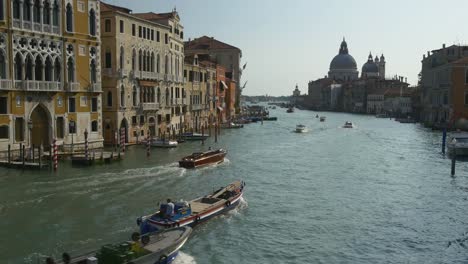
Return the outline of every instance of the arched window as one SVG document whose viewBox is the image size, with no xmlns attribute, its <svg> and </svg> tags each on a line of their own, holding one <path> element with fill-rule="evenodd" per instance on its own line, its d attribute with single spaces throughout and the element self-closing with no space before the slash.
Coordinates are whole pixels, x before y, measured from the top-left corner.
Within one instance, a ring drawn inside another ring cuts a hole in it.
<svg viewBox="0 0 468 264">
<path fill-rule="evenodd" d="M 108 91 L 107 96 L 107 105 L 108 107 L 112 107 L 113 102 L 112 101 L 112 92 L 110 91 Z"/>
<path fill-rule="evenodd" d="M 56 82 L 60 82 L 61 80 L 61 66 L 59 58 L 57 58 L 55 59 L 54 68 L 54 78 Z"/>
<path fill-rule="evenodd" d="M 45 2 L 44 0 L 43 13 L 43 23 L 49 25 L 51 24 L 50 18 L 51 20 L 50 8 L 50 4 L 48 0 L 46 0 Z"/>
<path fill-rule="evenodd" d="M 135 70 L 136 64 L 136 53 L 135 49 L 133 49 L 132 56 L 132 70 Z"/>
<path fill-rule="evenodd" d="M 155 102 L 155 97 L 154 99 L 155 95 L 155 91 L 154 87 L 151 87 L 151 95 L 150 100 L 151 102 Z"/>
<path fill-rule="evenodd" d="M 125 107 L 125 94 L 124 87 L 122 84 L 120 91 L 120 105 L 121 107 Z"/>
<path fill-rule="evenodd" d="M 0 51 L 0 79 L 6 79 L 6 60 L 5 55 L 3 51 Z"/>
<path fill-rule="evenodd" d="M 22 61 L 20 53 L 17 53 L 15 57 L 14 64 L 15 62 L 15 80 L 22 80 Z"/>
<path fill-rule="evenodd" d="M 97 68 L 96 63 L 94 59 L 92 59 L 90 65 L 90 80 L 92 84 L 93 84 L 97 82 Z"/>
<path fill-rule="evenodd" d="M 150 70 L 152 72 L 154 72 L 154 54 L 152 51 L 151 55 L 150 66 L 151 67 Z"/>
<path fill-rule="evenodd" d="M 146 56 L 147 58 L 146 51 L 144 51 L 143 54 L 143 62 L 142 64 L 144 65 L 142 67 L 144 72 L 145 71 L 147 70 L 147 63 Z"/>
<path fill-rule="evenodd" d="M 13 18 L 16 19 L 20 19 L 20 10 L 21 6 L 20 4 L 20 0 L 13 0 Z"/>
<path fill-rule="evenodd" d="M 33 11 L 33 21 L 36 23 L 40 23 L 40 15 L 41 17 L 40 8 L 40 1 L 38 0 L 34 0 Z"/>
<path fill-rule="evenodd" d="M 26 21 L 31 21 L 31 4 L 29 0 L 28 1 L 24 1 L 23 6 L 23 20 Z"/>
<path fill-rule="evenodd" d="M 166 88 L 165 99 L 165 104 L 168 105 L 169 105 L 169 101 L 170 97 L 169 90 L 170 89 Z"/>
<path fill-rule="evenodd" d="M 160 56 L 161 55 L 157 54 L 156 61 L 156 69 L 157 73 L 160 73 Z"/>
<path fill-rule="evenodd" d="M 91 9 L 89 13 L 89 29 L 91 37 L 96 35 L 96 15 L 94 9 Z"/>
<path fill-rule="evenodd" d="M 39 55 L 36 56 L 35 65 L 35 80 L 43 80 L 43 64 L 41 59 Z"/>
<path fill-rule="evenodd" d="M 68 82 L 70 83 L 75 81 L 74 74 L 74 63 L 72 58 L 69 58 L 67 64 L 67 70 Z"/>
<path fill-rule="evenodd" d="M 66 7 L 66 30 L 69 32 L 73 32 L 73 8 L 69 2 Z"/>
<path fill-rule="evenodd" d="M 176 58 L 176 70 L 175 73 L 177 77 L 179 74 L 179 60 L 177 56 Z"/>
<path fill-rule="evenodd" d="M 31 55 L 28 55 L 25 62 L 25 80 L 33 80 L 33 61 L 33 57 L 32 59 Z"/>
<path fill-rule="evenodd" d="M 124 49 L 122 46 L 120 49 L 120 56 L 119 63 L 120 69 L 123 69 L 124 67 Z"/>
<path fill-rule="evenodd" d="M 57 0 L 55 0 L 53 5 L 52 16 L 53 20 L 53 24 L 54 26 L 58 26 L 59 24 L 59 6 L 57 2 Z"/>
<path fill-rule="evenodd" d="M 45 63 L 45 81 L 52 81 L 53 66 L 52 61 L 50 57 L 47 57 Z"/>
<path fill-rule="evenodd" d="M 141 49 L 139 52 L 138 60 L 139 68 L 138 66 L 139 71 L 142 71 L 142 65 L 143 57 Z"/>
<path fill-rule="evenodd" d="M 146 66 L 147 69 L 145 70 L 150 71 L 151 71 L 151 59 L 150 54 L 151 53 L 147 52 L 147 56 L 146 58 L 147 62 L 146 64 L 147 68 Z"/>
<path fill-rule="evenodd" d="M 133 88 L 132 98 L 133 102 L 133 106 L 137 106 L 137 90 L 135 86 Z"/>
<path fill-rule="evenodd" d="M 157 102 L 160 103 L 161 103 L 161 94 L 159 86 L 157 89 Z"/>
</svg>

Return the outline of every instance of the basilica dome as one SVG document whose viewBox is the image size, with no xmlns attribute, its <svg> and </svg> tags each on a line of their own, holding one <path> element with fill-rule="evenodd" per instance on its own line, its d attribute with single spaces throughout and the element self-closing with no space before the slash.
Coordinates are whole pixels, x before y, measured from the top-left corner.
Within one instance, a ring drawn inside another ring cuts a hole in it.
<svg viewBox="0 0 468 264">
<path fill-rule="evenodd" d="M 343 40 L 340 47 L 339 54 L 334 57 L 330 64 L 330 70 L 355 70 L 357 69 L 357 65 L 355 60 L 348 52 L 347 44 L 345 40 Z"/>
</svg>

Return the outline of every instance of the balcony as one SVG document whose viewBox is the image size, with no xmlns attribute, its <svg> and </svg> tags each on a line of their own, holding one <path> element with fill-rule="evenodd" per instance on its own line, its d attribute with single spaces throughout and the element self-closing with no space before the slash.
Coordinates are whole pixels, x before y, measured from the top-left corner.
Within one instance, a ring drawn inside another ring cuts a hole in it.
<svg viewBox="0 0 468 264">
<path fill-rule="evenodd" d="M 59 35 L 60 33 L 60 29 L 58 25 L 48 24 L 43 24 L 36 22 L 24 20 L 17 19 L 13 19 L 13 27 L 15 28 L 45 33 L 49 33 Z"/>
<path fill-rule="evenodd" d="M 184 105 L 187 105 L 187 99 L 185 98 L 181 98 L 181 102 L 183 102 L 180 104 Z"/>
<path fill-rule="evenodd" d="M 119 69 L 119 77 L 121 78 L 125 77 L 129 75 L 130 71 L 125 69 Z"/>
<path fill-rule="evenodd" d="M 70 84 L 70 82 L 66 84 L 66 90 L 70 92 L 78 92 L 80 89 L 80 84 L 76 82 L 71 82 Z"/>
<path fill-rule="evenodd" d="M 153 103 L 140 103 L 140 106 L 143 111 L 155 111 L 159 110 L 160 106 L 159 107 L 159 103 L 151 102 Z"/>
<path fill-rule="evenodd" d="M 191 107 L 192 111 L 201 110 L 203 110 L 205 108 L 204 105 L 200 104 L 195 104 L 191 105 Z"/>
<path fill-rule="evenodd" d="M 56 92 L 61 91 L 61 84 L 60 82 L 40 81 L 36 81 L 27 80 L 23 81 L 15 81 L 14 84 L 14 88 L 19 90 L 32 91 Z"/>
<path fill-rule="evenodd" d="M 12 82 L 11 80 L 1 79 L 0 80 L 0 90 L 11 90 L 12 88 Z"/>
<path fill-rule="evenodd" d="M 91 83 L 90 91 L 93 92 L 102 92 L 102 87 L 101 83 L 93 83 L 92 85 Z"/>
</svg>

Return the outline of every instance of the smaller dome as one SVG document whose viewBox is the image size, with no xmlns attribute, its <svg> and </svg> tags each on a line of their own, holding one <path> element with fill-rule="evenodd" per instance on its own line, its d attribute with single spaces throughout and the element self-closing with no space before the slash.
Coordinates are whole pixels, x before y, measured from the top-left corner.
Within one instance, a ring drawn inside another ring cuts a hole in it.
<svg viewBox="0 0 468 264">
<path fill-rule="evenodd" d="M 379 71 L 378 67 L 376 63 L 373 59 L 372 54 L 369 54 L 368 61 L 363 65 L 362 69 L 362 73 L 378 73 Z"/>
</svg>

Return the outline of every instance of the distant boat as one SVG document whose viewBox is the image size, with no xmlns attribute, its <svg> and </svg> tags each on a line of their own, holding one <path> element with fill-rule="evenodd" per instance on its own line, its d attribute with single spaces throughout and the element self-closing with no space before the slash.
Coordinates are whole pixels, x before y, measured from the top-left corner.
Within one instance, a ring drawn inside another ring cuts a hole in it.
<svg viewBox="0 0 468 264">
<path fill-rule="evenodd" d="M 150 145 L 151 147 L 164 148 L 174 148 L 178 146 L 178 142 L 176 140 L 162 139 L 154 139 L 150 141 Z M 148 143 L 145 141 L 144 141 L 141 143 L 145 145 Z"/>
<path fill-rule="evenodd" d="M 317 113 L 316 118 L 319 118 L 319 115 Z"/>
<path fill-rule="evenodd" d="M 221 124 L 221 128 L 226 129 L 232 129 L 243 128 L 243 124 L 238 124 L 231 122 L 229 123 L 225 123 Z"/>
<path fill-rule="evenodd" d="M 347 121 L 343 126 L 343 128 L 354 128 L 355 127 L 352 122 Z"/>
<path fill-rule="evenodd" d="M 308 132 L 308 130 L 306 126 L 301 124 L 300 124 L 296 126 L 295 132 L 298 133 L 303 133 Z"/>
<path fill-rule="evenodd" d="M 287 111 L 287 113 L 293 113 L 294 112 L 294 108 L 293 107 L 289 107 Z"/>
<path fill-rule="evenodd" d="M 168 230 L 164 230 L 145 234 L 141 236 L 136 232 L 132 234 L 132 241 L 126 241 L 122 243 L 114 245 L 105 245 L 100 250 L 72 258 L 66 253 L 62 254 L 63 261 L 57 262 L 50 258 L 46 259 L 46 263 L 71 264 L 88 264 L 127 263 L 142 264 L 165 263 L 172 263 L 178 253 L 189 237 L 192 231 L 191 227 L 178 227 Z"/>
<path fill-rule="evenodd" d="M 321 116 L 320 118 L 320 122 L 325 122 L 326 118 L 325 116 Z"/>
<path fill-rule="evenodd" d="M 181 137 L 186 140 L 203 140 L 208 138 L 209 136 L 208 134 L 204 133 L 205 134 L 197 133 L 187 132 L 182 134 Z"/>
<path fill-rule="evenodd" d="M 262 120 L 267 121 L 277 121 L 277 117 L 266 117 Z"/>
<path fill-rule="evenodd" d="M 216 150 L 212 150 L 204 152 L 196 152 L 190 155 L 183 158 L 179 161 L 179 165 L 180 167 L 189 168 L 196 168 L 209 165 L 214 164 L 220 163 L 224 161 L 224 157 L 227 155 L 227 151 L 223 149 L 218 149 Z"/>
<path fill-rule="evenodd" d="M 388 118 L 388 115 L 386 114 L 378 114 L 377 113 L 376 118 Z"/>
</svg>

